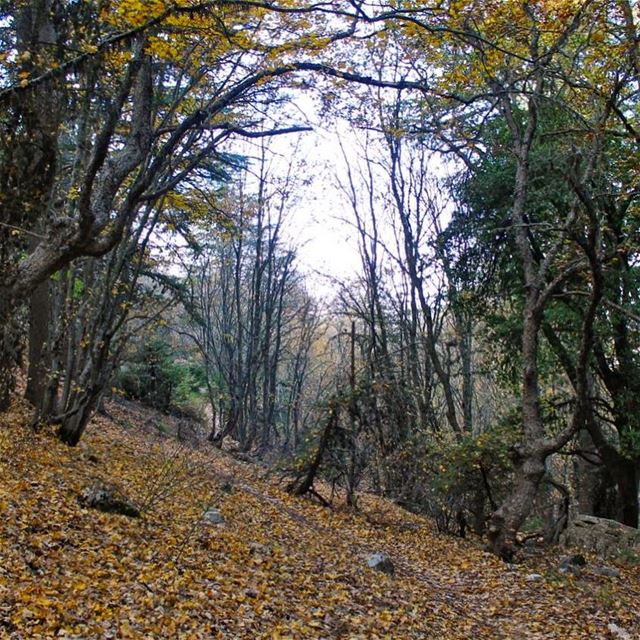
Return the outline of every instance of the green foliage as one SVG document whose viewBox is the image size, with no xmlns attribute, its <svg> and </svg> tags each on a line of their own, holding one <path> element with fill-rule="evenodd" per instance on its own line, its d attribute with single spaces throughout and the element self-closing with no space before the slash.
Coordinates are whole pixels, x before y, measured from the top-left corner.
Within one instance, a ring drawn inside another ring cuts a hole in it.
<svg viewBox="0 0 640 640">
<path fill-rule="evenodd" d="M 517 430 L 506 424 L 477 435 L 466 435 L 457 440 L 450 438 L 435 439 L 428 434 L 418 433 L 408 440 L 387 463 L 387 473 L 392 491 L 400 503 L 414 511 L 427 513 L 434 517 L 439 529 L 450 533 L 459 529 L 461 516 L 467 521 L 470 515 L 476 529 L 481 529 L 484 519 L 488 514 L 492 501 L 497 502 L 502 498 L 508 484 L 511 467 L 509 449 L 515 442 Z"/>
<path fill-rule="evenodd" d="M 542 529 L 544 525 L 544 521 L 542 517 L 538 514 L 533 514 L 527 519 L 522 527 L 523 532 L 527 533 L 538 532 Z"/>
<path fill-rule="evenodd" d="M 185 363 L 180 363 L 176 362 L 173 366 L 177 373 L 177 381 L 174 394 L 174 401 L 179 405 L 201 397 L 201 389 L 206 386 L 206 377 L 204 367 L 199 363 L 189 361 Z"/>
<path fill-rule="evenodd" d="M 640 455 L 640 420 L 636 415 L 628 416 L 629 427 L 621 432 L 619 435 L 620 439 L 620 450 L 623 455 L 630 459 L 637 459 Z"/>
<path fill-rule="evenodd" d="M 620 552 L 617 558 L 618 562 L 619 562 L 625 566 L 631 567 L 640 565 L 640 553 L 633 549 L 624 547 Z"/>
<path fill-rule="evenodd" d="M 201 365 L 188 361 L 181 361 L 171 345 L 165 338 L 157 336 L 135 345 L 133 350 L 119 368 L 116 377 L 116 384 L 129 399 L 136 400 L 161 411 L 178 413 L 198 418 L 201 396 L 201 390 L 206 384 L 205 375 Z"/>
<path fill-rule="evenodd" d="M 159 421 L 155 423 L 154 424 L 154 425 L 160 434 L 167 434 L 171 431 L 167 425 L 164 421 Z"/>
<path fill-rule="evenodd" d="M 171 346 L 157 337 L 138 345 L 129 360 L 124 362 L 119 368 L 116 380 L 119 387 L 130 399 L 137 400 L 162 411 L 168 411 L 171 403 L 175 388 L 179 380 L 179 372 L 173 361 Z"/>
<path fill-rule="evenodd" d="M 83 280 L 79 277 L 75 277 L 73 281 L 72 297 L 77 300 L 82 298 L 85 291 L 85 284 Z"/>
</svg>

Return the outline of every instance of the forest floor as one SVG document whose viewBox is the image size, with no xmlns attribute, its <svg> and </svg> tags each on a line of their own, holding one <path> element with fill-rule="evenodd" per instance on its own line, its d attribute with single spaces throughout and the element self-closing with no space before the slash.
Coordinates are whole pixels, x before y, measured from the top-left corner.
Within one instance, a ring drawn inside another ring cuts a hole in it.
<svg viewBox="0 0 640 640">
<path fill-rule="evenodd" d="M 96 417 L 79 447 L 72 449 L 60 444 L 51 433 L 29 431 L 27 406 L 18 402 L 0 423 L 0 638 L 91 638 L 358 639 L 401 639 L 640 638 L 640 567 L 619 565 L 620 577 L 601 577 L 588 568 L 598 561 L 593 558 L 578 577 L 558 572 L 558 547 L 536 555 L 516 566 L 508 566 L 483 551 L 481 542 L 438 535 L 429 521 L 408 513 L 383 500 L 363 495 L 360 512 L 325 508 L 310 500 L 288 497 L 277 477 L 265 478 L 265 469 L 235 460 L 222 451 L 182 444 L 156 424 L 161 416 L 117 405 L 108 408 L 113 417 Z M 143 510 L 143 517 L 135 519 L 86 508 L 77 500 L 83 489 L 97 480 L 114 484 Z M 392 557 L 397 572 L 391 577 L 367 567 L 366 557 L 380 551 Z M 203 524 L 202 515 L 212 505 L 219 509 L 226 522 L 215 526 Z"/>
</svg>

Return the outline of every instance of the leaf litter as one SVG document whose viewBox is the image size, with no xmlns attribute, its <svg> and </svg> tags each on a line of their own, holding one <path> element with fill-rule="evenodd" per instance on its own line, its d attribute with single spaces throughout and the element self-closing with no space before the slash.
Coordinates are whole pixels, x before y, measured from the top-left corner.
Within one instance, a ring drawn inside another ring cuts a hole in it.
<svg viewBox="0 0 640 640">
<path fill-rule="evenodd" d="M 227 454 L 207 446 L 195 447 L 136 428 L 135 422 L 96 416 L 80 446 L 72 450 L 59 442 L 51 431 L 31 432 L 27 405 L 17 402 L 0 422 L 0 638 L 149 639 L 159 638 L 277 640 L 342 638 L 351 640 L 476 639 L 612 638 L 615 628 L 640 638 L 640 566 L 620 565 L 621 578 L 602 577 L 586 570 L 578 577 L 557 572 L 558 549 L 552 549 L 511 567 L 485 552 L 480 540 L 461 540 L 437 533 L 430 520 L 408 513 L 380 497 L 361 496 L 361 510 L 328 509 L 312 501 L 288 496 L 276 478 L 266 476 L 264 468 L 236 461 Z M 77 497 L 95 480 L 114 486 L 143 511 L 138 520 L 85 508 Z M 376 551 L 389 555 L 396 567 L 393 578 L 369 568 L 365 558 Z M 212 506 L 220 511 L 225 522 L 208 527 L 201 516 Z M 543 577 L 539 581 L 525 580 L 534 571 Z M 114 404 L 109 413 L 128 411 Z"/>
</svg>

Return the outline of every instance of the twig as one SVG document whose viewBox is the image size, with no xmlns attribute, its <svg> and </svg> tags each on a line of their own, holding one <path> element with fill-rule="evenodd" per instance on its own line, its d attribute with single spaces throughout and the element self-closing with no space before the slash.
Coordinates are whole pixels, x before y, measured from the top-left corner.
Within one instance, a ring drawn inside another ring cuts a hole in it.
<svg viewBox="0 0 640 640">
<path fill-rule="evenodd" d="M 47 240 L 47 237 L 28 230 L 8 223 L 0 222 L 0 226 L 8 228 L 42 240 Z"/>
</svg>

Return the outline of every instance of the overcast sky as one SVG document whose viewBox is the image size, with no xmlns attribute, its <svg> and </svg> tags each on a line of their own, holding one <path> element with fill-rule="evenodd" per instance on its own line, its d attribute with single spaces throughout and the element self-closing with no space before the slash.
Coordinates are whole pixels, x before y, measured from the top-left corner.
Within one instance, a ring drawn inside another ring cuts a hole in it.
<svg viewBox="0 0 640 640">
<path fill-rule="evenodd" d="M 351 219 L 350 206 L 341 193 L 336 178 L 336 173 L 344 163 L 335 124 L 325 124 L 321 122 L 312 99 L 302 94 L 296 100 L 293 116 L 295 123 L 311 126 L 313 131 L 283 135 L 272 138 L 269 144 L 272 172 L 284 175 L 291 160 L 303 167 L 297 171 L 297 176 L 304 185 L 300 187 L 295 201 L 288 207 L 284 232 L 285 239 L 297 250 L 299 268 L 307 275 L 309 288 L 318 297 L 330 299 L 336 291 L 334 279 L 343 280 L 354 276 L 360 265 L 357 244 L 353 231 L 345 220 Z M 345 139 L 345 131 L 340 131 L 343 144 L 350 144 Z"/>
</svg>

